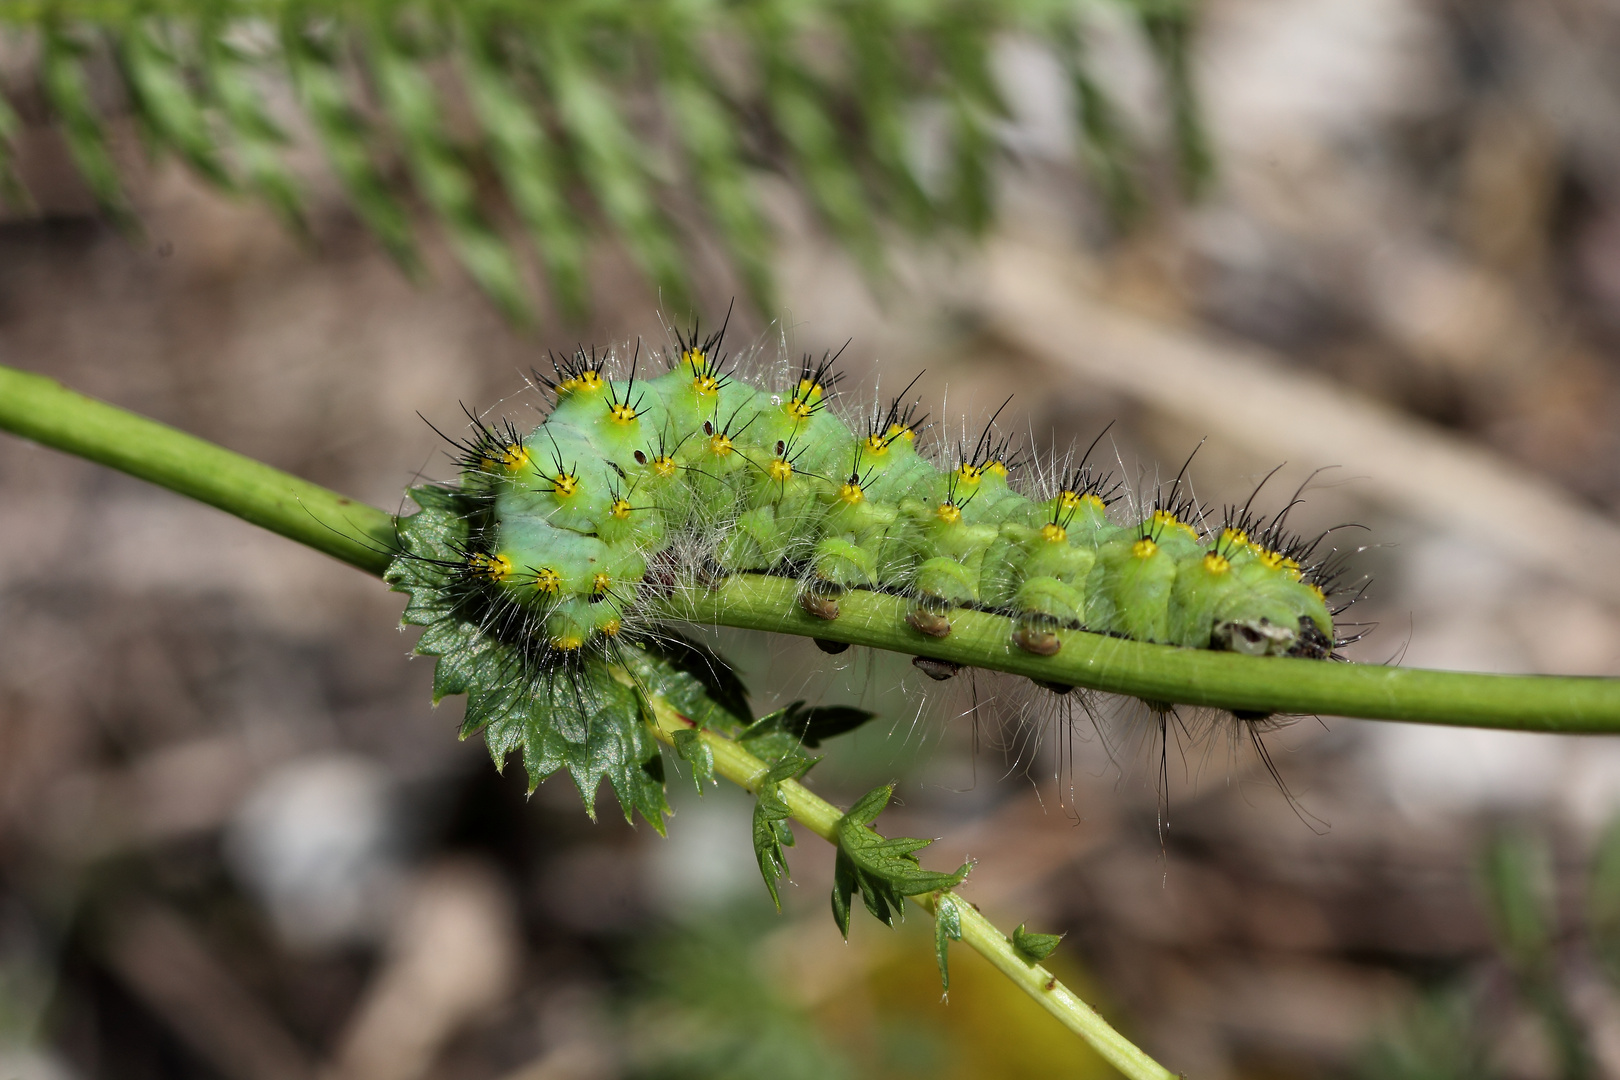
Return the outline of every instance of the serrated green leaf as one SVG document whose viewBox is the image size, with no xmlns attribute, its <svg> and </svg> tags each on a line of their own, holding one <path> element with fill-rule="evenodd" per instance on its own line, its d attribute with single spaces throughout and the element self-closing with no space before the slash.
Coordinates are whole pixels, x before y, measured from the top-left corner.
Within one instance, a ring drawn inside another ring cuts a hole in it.
<svg viewBox="0 0 1620 1080">
<path fill-rule="evenodd" d="M 818 748 L 822 740 L 849 732 L 873 719 L 875 714 L 863 709 L 844 706 L 824 706 L 807 708 L 801 700 L 760 718 L 736 737 L 755 755 L 769 763 L 803 756 L 803 748 Z"/>
<path fill-rule="evenodd" d="M 594 818 L 596 790 L 605 777 L 628 820 L 638 813 L 662 833 L 667 812 L 661 750 L 644 720 L 639 688 L 621 682 L 604 659 L 589 656 L 568 667 L 540 671 L 514 647 L 488 636 L 468 613 L 473 597 L 453 575 L 455 545 L 465 541 L 467 526 L 465 515 L 475 500 L 436 488 L 419 488 L 411 493 L 423 509 L 397 524 L 402 551 L 384 575 L 394 589 L 410 594 L 404 621 L 423 626 L 416 652 L 435 657 L 435 698 L 465 692 L 468 702 L 461 737 L 481 732 L 499 769 L 514 752 L 521 755 L 532 790 L 555 773 L 566 770 L 580 792 L 588 814 Z"/>
<path fill-rule="evenodd" d="M 728 733 L 749 722 L 751 714 L 746 689 L 729 664 L 715 652 L 671 632 L 662 631 L 639 646 L 622 648 L 619 658 L 631 675 L 647 690 L 659 694 L 670 705 L 699 728 L 712 728 Z"/>
<path fill-rule="evenodd" d="M 932 843 L 928 840 L 909 838 L 886 839 L 869 827 L 893 796 L 891 785 L 873 789 L 845 814 L 838 824 L 838 846 L 832 902 L 834 917 L 842 933 L 847 937 L 852 898 L 857 889 L 870 914 L 892 928 L 894 913 L 903 914 L 903 897 L 953 888 L 966 878 L 971 866 L 965 863 L 955 874 L 923 870 L 915 853 Z"/>
<path fill-rule="evenodd" d="M 942 978 L 942 990 L 948 994 L 949 987 L 948 954 L 948 943 L 953 940 L 960 941 L 962 937 L 960 912 L 957 899 L 948 894 L 942 894 L 937 900 L 934 913 L 935 923 L 934 932 L 936 960 Z"/>
<path fill-rule="evenodd" d="M 673 739 L 678 756 L 690 766 L 695 787 L 701 795 L 705 785 L 717 783 L 714 778 L 714 757 L 712 748 L 704 741 L 697 729 L 684 729 L 674 733 Z"/>
<path fill-rule="evenodd" d="M 1014 949 L 1027 963 L 1032 965 L 1045 960 L 1058 946 L 1064 935 L 1028 932 L 1022 922 L 1015 930 L 1011 939 Z"/>
<path fill-rule="evenodd" d="M 788 823 L 790 811 L 780 791 L 780 784 L 785 781 L 799 779 L 815 762 L 801 756 L 780 761 L 772 767 L 757 789 L 752 831 L 754 848 L 763 879 L 777 908 L 781 906 L 776 881 L 788 874 L 783 848 L 794 844 L 794 838 Z"/>
</svg>

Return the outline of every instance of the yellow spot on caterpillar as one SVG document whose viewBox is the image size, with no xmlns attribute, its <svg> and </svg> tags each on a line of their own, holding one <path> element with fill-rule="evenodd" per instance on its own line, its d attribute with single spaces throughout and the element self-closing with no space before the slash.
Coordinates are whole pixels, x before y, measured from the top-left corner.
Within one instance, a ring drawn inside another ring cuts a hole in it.
<svg viewBox="0 0 1620 1080">
<path fill-rule="evenodd" d="M 503 554 L 490 555 L 482 553 L 475 553 L 467 559 L 470 570 L 496 582 L 504 581 L 511 575 L 513 567 L 509 558 Z"/>
<path fill-rule="evenodd" d="M 1154 555 L 1158 549 L 1158 545 L 1151 539 L 1145 537 L 1135 542 L 1132 547 L 1132 554 L 1135 558 L 1144 560 Z"/>
<path fill-rule="evenodd" d="M 607 593 L 611 585 L 611 578 L 609 574 L 605 572 L 597 572 L 592 579 L 592 594 L 599 597 Z"/>
<path fill-rule="evenodd" d="M 954 524 L 960 521 L 962 516 L 961 509 L 951 502 L 946 502 L 939 505 L 936 511 L 936 516 L 943 522 L 947 524 Z"/>
<path fill-rule="evenodd" d="M 1326 600 L 1325 592 L 1316 583 L 1306 583 L 1308 589 L 1315 595 L 1317 599 L 1325 604 Z"/>
<path fill-rule="evenodd" d="M 1300 567 L 1296 560 L 1286 557 L 1282 553 L 1263 549 L 1257 549 L 1257 553 L 1262 564 L 1271 569 L 1282 571 L 1289 579 L 1297 581 L 1302 578 Z"/>
<path fill-rule="evenodd" d="M 859 484 L 854 482 L 847 482 L 840 487 L 838 495 L 839 499 L 849 505 L 854 505 L 863 501 L 865 496 Z"/>
<path fill-rule="evenodd" d="M 792 464 L 783 458 L 775 458 L 767 467 L 767 473 L 771 480 L 779 482 L 784 482 L 792 477 L 794 472 Z"/>
<path fill-rule="evenodd" d="M 1285 575 L 1294 581 L 1300 581 L 1302 578 L 1302 572 L 1300 567 L 1296 560 L 1289 558 L 1283 560 L 1280 565 Z"/>
<path fill-rule="evenodd" d="M 1057 497 L 1058 508 L 1065 511 L 1075 511 L 1082 505 L 1083 497 L 1074 491 L 1065 489 Z"/>
<path fill-rule="evenodd" d="M 579 487 L 578 476 L 564 472 L 553 478 L 553 492 L 560 497 L 569 497 L 576 493 Z"/>
<path fill-rule="evenodd" d="M 979 483 L 982 476 L 982 468 L 965 462 L 957 467 L 954 471 L 960 482 L 971 485 Z"/>
<path fill-rule="evenodd" d="M 814 410 L 808 402 L 795 397 L 784 405 L 784 409 L 790 416 L 800 420 L 808 419 L 813 414 Z"/>
<path fill-rule="evenodd" d="M 717 432 L 709 438 L 709 451 L 717 456 L 725 456 L 731 453 L 733 449 L 733 444 L 729 437 L 722 432 Z"/>
<path fill-rule="evenodd" d="M 677 464 L 672 457 L 665 455 L 660 455 L 651 462 L 654 472 L 660 477 L 665 479 L 672 478 L 678 470 Z"/>
<path fill-rule="evenodd" d="M 808 400 L 814 396 L 820 396 L 824 390 L 820 384 L 808 379 L 801 379 L 795 396 Z"/>
<path fill-rule="evenodd" d="M 892 441 L 896 439 L 903 439 L 909 442 L 915 439 L 915 432 L 909 427 L 898 424 L 891 424 L 885 435 L 886 441 Z"/>
<path fill-rule="evenodd" d="M 865 443 L 866 453 L 875 456 L 885 454 L 889 447 L 890 439 L 877 434 L 871 434 L 866 437 Z"/>
<path fill-rule="evenodd" d="M 717 393 L 720 385 L 718 378 L 711 374 L 702 374 L 694 377 L 692 386 L 694 393 L 700 396 L 711 396 Z"/>
<path fill-rule="evenodd" d="M 483 457 L 478 464 L 485 471 L 492 471 L 498 464 L 510 472 L 515 472 L 529 463 L 530 457 L 525 447 L 520 444 L 509 444 L 499 449 L 497 457 Z"/>
<path fill-rule="evenodd" d="M 703 349 L 692 348 L 684 351 L 681 355 L 681 362 L 690 366 L 695 373 L 700 373 L 705 370 L 707 359 Z"/>
<path fill-rule="evenodd" d="M 1041 536 L 1050 543 L 1062 543 L 1066 541 L 1066 529 L 1054 523 L 1048 523 L 1041 528 Z"/>
<path fill-rule="evenodd" d="M 605 384 L 599 372 L 591 369 L 587 369 L 581 373 L 578 379 L 580 389 L 588 391 L 600 390 Z"/>
<path fill-rule="evenodd" d="M 561 578 L 557 571 L 549 567 L 542 567 L 535 571 L 534 584 L 536 591 L 556 596 L 560 590 Z"/>
<path fill-rule="evenodd" d="M 637 411 L 627 403 L 618 403 L 610 406 L 609 414 L 611 419 L 620 423 L 629 423 L 637 419 Z"/>
<path fill-rule="evenodd" d="M 1152 525 L 1158 529 L 1169 527 L 1178 528 L 1195 539 L 1198 535 L 1197 530 L 1190 525 L 1182 521 L 1169 511 L 1163 509 L 1154 511 L 1151 519 Z"/>
<path fill-rule="evenodd" d="M 1208 573 L 1218 575 L 1227 573 L 1230 568 L 1230 561 L 1215 551 L 1210 551 L 1203 556 L 1203 567 Z"/>
<path fill-rule="evenodd" d="M 998 460 L 989 462 L 985 467 L 985 471 L 992 473 L 1005 479 L 1008 474 L 1007 466 L 1002 462 Z"/>
<path fill-rule="evenodd" d="M 1219 539 L 1219 546 L 1230 548 L 1239 548 L 1248 546 L 1249 542 L 1246 533 L 1239 529 L 1228 527 L 1222 530 Z"/>
<path fill-rule="evenodd" d="M 574 634 L 568 634 L 550 638 L 550 644 L 553 648 L 564 651 L 572 651 L 580 649 L 584 643 L 582 638 Z"/>
<path fill-rule="evenodd" d="M 630 502 L 622 497 L 613 501 L 609 508 L 609 512 L 612 517 L 621 520 L 627 519 L 632 509 Z"/>
<path fill-rule="evenodd" d="M 620 631 L 622 627 L 621 621 L 617 618 L 612 618 L 605 623 L 601 628 L 602 632 L 609 637 L 616 636 Z"/>
</svg>

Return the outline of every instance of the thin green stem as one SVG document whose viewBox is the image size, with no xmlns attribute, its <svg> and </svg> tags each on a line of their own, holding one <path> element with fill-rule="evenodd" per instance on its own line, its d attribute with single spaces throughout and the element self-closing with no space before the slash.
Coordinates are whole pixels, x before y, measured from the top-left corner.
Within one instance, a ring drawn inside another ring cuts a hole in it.
<svg viewBox="0 0 1620 1080">
<path fill-rule="evenodd" d="M 1124 1037 L 1042 965 L 1029 963 L 1016 952 L 1009 938 L 964 898 L 958 897 L 962 942 L 973 949 L 1131 1080 L 1173 1080 L 1174 1075 Z M 726 736 L 711 730 L 699 730 L 699 736 L 714 755 L 714 772 L 754 794 L 770 767 Z M 783 781 L 778 788 L 793 818 L 826 841 L 836 844 L 843 812 L 796 781 Z M 660 740 L 674 747 L 676 733 L 692 729 L 694 725 L 656 694 L 650 700 L 657 723 L 651 727 Z M 944 891 L 915 895 L 909 898 L 931 915 Z"/>
<path fill-rule="evenodd" d="M 1140 643 L 1074 631 L 1059 632 L 1062 648 L 1054 657 L 1037 657 L 1012 645 L 1010 620 L 983 612 L 953 611 L 951 635 L 943 639 L 925 637 L 905 623 L 906 603 L 901 597 L 857 590 L 840 597 L 838 620 L 813 618 L 795 602 L 797 585 L 790 579 L 743 573 L 712 589 L 663 602 L 662 614 L 699 623 L 801 635 L 924 656 L 1148 700 L 1270 713 L 1317 714 L 1562 733 L 1620 733 L 1620 679 L 1493 675 L 1245 656 Z M 0 366 L 0 428 L 130 473 L 223 509 L 378 575 L 396 542 L 392 520 L 387 514 L 160 424 L 67 390 L 51 380 Z"/>
</svg>

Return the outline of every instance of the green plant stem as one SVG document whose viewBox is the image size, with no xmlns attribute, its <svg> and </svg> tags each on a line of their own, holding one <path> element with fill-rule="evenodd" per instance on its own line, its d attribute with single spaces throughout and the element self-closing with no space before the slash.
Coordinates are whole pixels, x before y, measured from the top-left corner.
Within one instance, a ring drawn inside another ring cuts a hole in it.
<svg viewBox="0 0 1620 1080">
<path fill-rule="evenodd" d="M 795 603 L 796 584 L 788 579 L 744 573 L 703 592 L 686 594 L 663 603 L 663 614 L 700 623 L 808 636 L 919 655 L 1155 701 L 1261 712 L 1316 714 L 1561 733 L 1620 733 L 1620 679 L 1493 675 L 1236 655 L 1139 643 L 1076 631 L 1059 631 L 1062 648 L 1056 656 L 1038 657 L 1012 646 L 1010 620 L 983 612 L 953 611 L 951 634 L 942 640 L 923 636 L 905 623 L 906 601 L 893 595 L 854 590 L 839 599 L 840 617 L 832 622 L 812 617 Z M 385 569 L 396 539 L 390 515 L 163 425 L 65 389 L 51 380 L 0 366 L 0 428 L 130 473 L 218 507 L 377 575 Z"/>
<path fill-rule="evenodd" d="M 1041 965 L 1028 963 L 1015 951 L 1010 939 L 964 898 L 957 897 L 963 943 L 971 947 L 1126 1076 L 1136 1080 L 1171 1080 L 1176 1075 L 1165 1069 L 1108 1024 L 1106 1020 Z M 714 772 L 754 794 L 770 767 L 728 737 L 711 730 L 699 730 L 699 736 L 714 755 Z M 780 782 L 779 790 L 793 818 L 826 841 L 837 844 L 837 830 L 844 813 L 794 780 Z M 692 729 L 695 725 L 656 694 L 650 699 L 657 723 L 651 727 L 662 742 L 674 747 L 676 732 Z M 932 916 L 943 891 L 909 897 Z"/>
<path fill-rule="evenodd" d="M 386 569 L 397 546 L 392 519 L 384 512 L 160 423 L 67 389 L 53 379 L 0 366 L 0 428 L 53 448 L 92 460 L 210 505 L 379 576 Z"/>
</svg>

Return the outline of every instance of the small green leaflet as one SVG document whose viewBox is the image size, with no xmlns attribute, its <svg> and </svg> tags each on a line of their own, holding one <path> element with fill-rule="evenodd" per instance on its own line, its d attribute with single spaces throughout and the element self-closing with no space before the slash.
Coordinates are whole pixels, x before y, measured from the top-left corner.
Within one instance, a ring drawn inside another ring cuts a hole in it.
<svg viewBox="0 0 1620 1080">
<path fill-rule="evenodd" d="M 947 893 L 941 893 L 937 900 L 935 910 L 935 948 L 937 964 L 941 975 L 943 991 L 947 994 L 950 986 L 948 967 L 948 941 L 960 941 L 962 937 L 960 911 L 957 899 Z"/>
<path fill-rule="evenodd" d="M 674 732 L 673 739 L 678 756 L 691 767 L 694 784 L 701 796 L 705 783 L 715 784 L 714 773 L 714 757 L 712 749 L 703 741 L 698 731 L 693 728 Z"/>
<path fill-rule="evenodd" d="M 1015 930 L 1011 940 L 1015 950 L 1025 962 L 1032 965 L 1046 959 L 1057 947 L 1064 935 L 1027 932 L 1022 922 Z"/>
<path fill-rule="evenodd" d="M 822 740 L 846 733 L 872 720 L 875 714 L 863 709 L 845 706 L 828 706 L 805 708 L 802 699 L 766 715 L 746 728 L 738 737 L 739 742 L 761 759 L 773 763 L 795 757 L 803 757 L 802 748 L 818 748 Z"/>
<path fill-rule="evenodd" d="M 799 778 L 813 766 L 816 760 L 797 755 L 775 763 L 759 785 L 754 813 L 752 833 L 755 852 L 764 881 L 778 909 L 781 905 L 776 881 L 788 874 L 783 847 L 794 845 L 794 838 L 788 823 L 790 812 L 779 788 L 782 782 Z"/>
<path fill-rule="evenodd" d="M 869 827 L 892 798 L 892 784 L 872 790 L 844 815 L 838 826 L 838 846 L 832 902 L 833 913 L 840 930 L 847 938 L 851 908 L 850 900 L 857 889 L 871 914 L 892 928 L 894 911 L 903 912 L 903 897 L 953 888 L 965 879 L 972 865 L 966 863 L 953 874 L 923 870 L 915 854 L 932 841 L 910 838 L 886 839 Z"/>
</svg>

